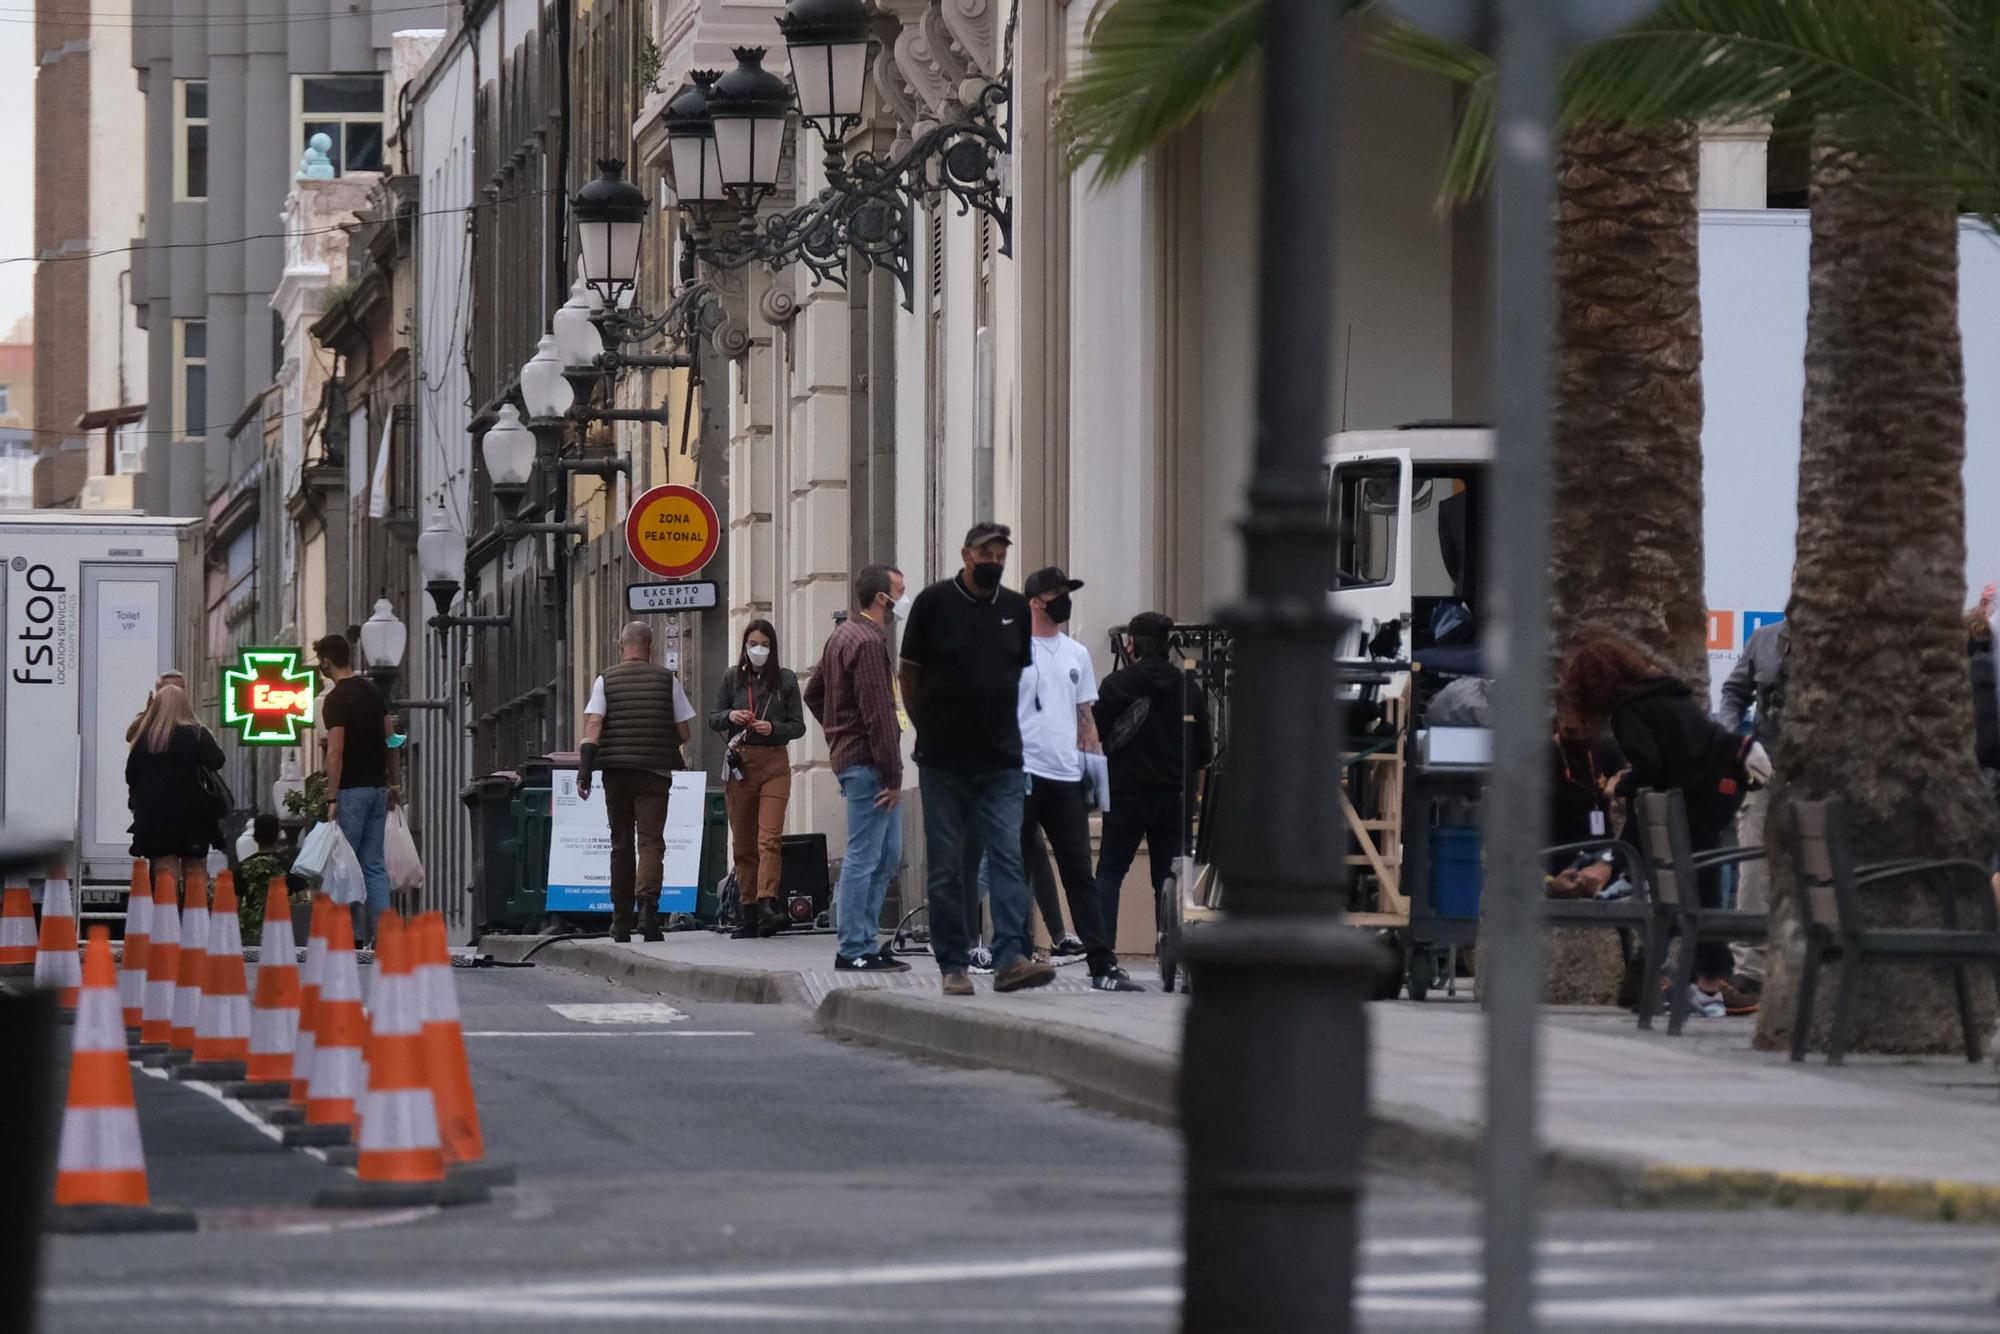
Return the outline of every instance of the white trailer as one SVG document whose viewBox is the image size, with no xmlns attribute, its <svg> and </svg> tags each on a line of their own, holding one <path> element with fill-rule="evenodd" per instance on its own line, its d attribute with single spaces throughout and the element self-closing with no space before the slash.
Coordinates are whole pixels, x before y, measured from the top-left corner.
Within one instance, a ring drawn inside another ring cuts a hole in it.
<svg viewBox="0 0 2000 1334">
<path fill-rule="evenodd" d="M 206 683 L 201 651 L 202 593 L 198 521 L 101 512 L 26 511 L 0 514 L 0 624 L 4 626 L 6 674 L 0 695 L 0 823 L 12 833 L 54 836 L 71 843 L 70 871 L 84 916 L 121 916 L 131 868 L 128 803 L 124 779 L 125 733 L 160 673 L 174 667 L 185 672 L 199 712 Z"/>
</svg>

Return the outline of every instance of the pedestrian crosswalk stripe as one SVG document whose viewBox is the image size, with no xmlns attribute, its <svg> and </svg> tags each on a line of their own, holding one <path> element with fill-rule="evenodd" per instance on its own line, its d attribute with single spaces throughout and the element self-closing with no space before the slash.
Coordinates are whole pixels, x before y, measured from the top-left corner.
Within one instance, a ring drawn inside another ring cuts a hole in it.
<svg viewBox="0 0 2000 1334">
<path fill-rule="evenodd" d="M 629 1002 L 625 1003 L 551 1003 L 548 1007 L 558 1015 L 576 1022 L 595 1025 L 642 1024 L 660 1025 L 684 1022 L 689 1016 L 672 1006 L 657 1002 Z"/>
</svg>

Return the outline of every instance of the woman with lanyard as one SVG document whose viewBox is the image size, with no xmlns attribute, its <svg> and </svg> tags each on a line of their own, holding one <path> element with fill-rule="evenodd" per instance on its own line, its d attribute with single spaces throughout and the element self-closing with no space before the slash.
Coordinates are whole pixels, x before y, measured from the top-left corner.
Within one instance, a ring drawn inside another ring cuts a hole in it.
<svg viewBox="0 0 2000 1334">
<path fill-rule="evenodd" d="M 773 935 L 786 924 L 786 915 L 777 900 L 782 858 L 782 834 L 792 784 L 787 742 L 805 735 L 804 713 L 796 676 L 779 665 L 775 627 L 766 619 L 751 620 L 741 638 L 738 663 L 725 674 L 708 721 L 712 729 L 727 736 L 725 797 L 742 918 L 734 939 Z"/>
<path fill-rule="evenodd" d="M 1611 837 L 1610 818 L 1612 791 L 1626 764 L 1615 740 L 1606 732 L 1593 739 L 1558 728 L 1553 737 L 1554 765 L 1550 805 L 1550 846 L 1558 846 Z M 1607 855 L 1588 855 L 1564 860 L 1565 864 L 1548 877 L 1548 888 L 1555 898 L 1594 897 L 1612 881 L 1615 868 Z"/>
</svg>

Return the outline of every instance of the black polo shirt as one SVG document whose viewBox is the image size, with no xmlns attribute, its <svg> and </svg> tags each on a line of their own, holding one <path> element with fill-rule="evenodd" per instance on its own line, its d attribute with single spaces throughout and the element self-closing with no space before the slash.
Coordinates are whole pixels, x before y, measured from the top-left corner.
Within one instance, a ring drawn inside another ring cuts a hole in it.
<svg viewBox="0 0 2000 1334">
<path fill-rule="evenodd" d="M 966 771 L 1022 768 L 1022 748 L 1017 713 L 1019 676 L 1031 664 L 1031 631 L 1029 602 L 1020 593 L 1001 587 L 988 599 L 967 591 L 960 575 L 929 586 L 916 597 L 902 635 L 900 657 L 924 669 L 919 709 L 912 718 L 916 732 L 915 758 L 919 765 Z"/>
</svg>

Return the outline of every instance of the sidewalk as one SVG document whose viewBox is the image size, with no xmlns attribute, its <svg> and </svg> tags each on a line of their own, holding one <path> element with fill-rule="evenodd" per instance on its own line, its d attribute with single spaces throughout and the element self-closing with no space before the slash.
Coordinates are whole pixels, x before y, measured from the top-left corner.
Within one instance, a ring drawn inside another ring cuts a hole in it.
<svg viewBox="0 0 2000 1334">
<path fill-rule="evenodd" d="M 1957 1058 L 1850 1057 L 1844 1069 L 1751 1050 L 1749 1020 L 1692 1021 L 1681 1039 L 1637 1030 L 1630 1015 L 1598 1009 L 1551 1008 L 1542 1027 L 1542 1129 L 1553 1196 L 1570 1203 L 1796 1205 L 1947 1220 L 2000 1221 L 2000 1075 Z M 647 989 L 701 999 L 787 1004 L 810 1009 L 828 1035 L 947 1063 L 1006 1069 L 1051 1078 L 1084 1103 L 1171 1125 L 1185 997 L 1093 994 L 1081 967 L 1064 968 L 1053 988 L 1011 996 L 992 995 L 988 978 L 975 979 L 981 995 L 946 1001 L 928 956 L 912 956 L 912 972 L 885 977 L 834 973 L 831 935 L 738 942 L 710 933 L 687 933 L 650 945 L 591 941 L 548 946 L 535 959 Z M 1371 1160 L 1383 1167 L 1470 1189 L 1477 1160 L 1484 1079 L 1483 1015 L 1469 998 L 1368 1005 L 1374 1065 Z M 490 936 L 480 946 L 500 958 L 519 958 L 533 942 Z M 1133 975 L 1156 981 L 1135 959 Z"/>
</svg>

